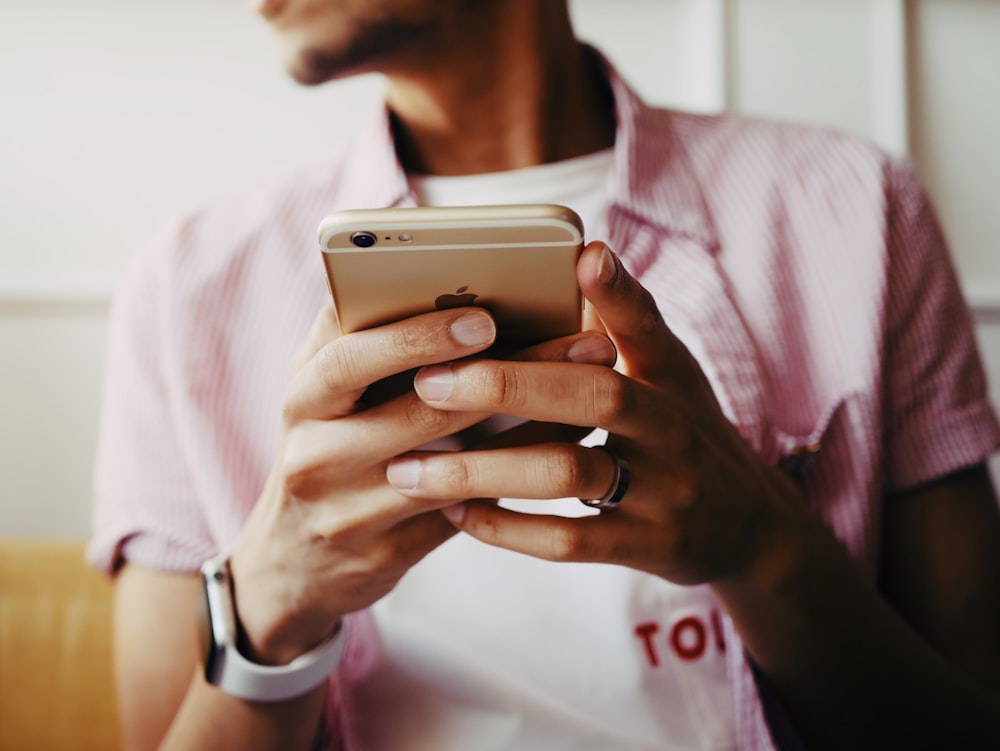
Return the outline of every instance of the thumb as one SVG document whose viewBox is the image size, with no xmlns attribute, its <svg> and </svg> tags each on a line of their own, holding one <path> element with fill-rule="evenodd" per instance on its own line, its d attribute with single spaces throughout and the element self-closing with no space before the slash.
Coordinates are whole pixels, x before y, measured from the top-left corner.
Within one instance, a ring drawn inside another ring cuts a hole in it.
<svg viewBox="0 0 1000 751">
<path fill-rule="evenodd" d="M 652 378 L 659 374 L 675 373 L 679 364 L 687 359 L 686 350 L 667 327 L 652 295 L 626 270 L 617 256 L 603 242 L 591 242 L 582 252 L 578 266 L 578 280 L 581 290 L 589 305 L 600 319 L 619 352 L 619 357 L 628 375 Z"/>
</svg>

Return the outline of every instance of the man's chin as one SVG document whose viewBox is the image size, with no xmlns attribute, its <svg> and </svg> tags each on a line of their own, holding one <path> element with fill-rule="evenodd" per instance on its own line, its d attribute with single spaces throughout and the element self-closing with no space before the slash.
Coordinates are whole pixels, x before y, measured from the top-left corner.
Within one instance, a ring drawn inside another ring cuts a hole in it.
<svg viewBox="0 0 1000 751">
<path fill-rule="evenodd" d="M 318 86 L 330 81 L 347 77 L 363 71 L 340 56 L 333 55 L 312 49 L 304 49 L 289 57 L 285 57 L 285 69 L 292 79 L 297 83 L 304 86 Z"/>
<path fill-rule="evenodd" d="M 305 54 L 299 54 L 284 60 L 284 67 L 289 76 L 297 83 L 303 86 L 317 86 L 328 81 L 332 77 L 325 68 L 319 66 L 315 55 Z"/>
<path fill-rule="evenodd" d="M 309 87 L 316 87 L 326 82 L 331 79 L 322 75 L 316 69 L 297 64 L 293 66 L 286 66 L 286 70 L 290 77 L 299 85 Z"/>
<path fill-rule="evenodd" d="M 414 25 L 391 19 L 371 24 L 357 24 L 347 29 L 305 28 L 285 29 L 278 35 L 278 49 L 287 71 L 294 80 L 303 86 L 316 86 L 329 81 L 372 72 L 385 72 L 388 67 L 399 67 L 405 59 L 411 58 L 414 47 L 425 35 L 428 29 L 422 24 Z"/>
</svg>

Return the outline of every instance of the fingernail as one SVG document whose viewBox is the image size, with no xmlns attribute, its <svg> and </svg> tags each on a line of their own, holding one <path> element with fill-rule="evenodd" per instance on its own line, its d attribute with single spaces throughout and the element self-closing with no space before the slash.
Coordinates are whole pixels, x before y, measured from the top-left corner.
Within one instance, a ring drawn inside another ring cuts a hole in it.
<svg viewBox="0 0 1000 751">
<path fill-rule="evenodd" d="M 441 509 L 441 512 L 452 524 L 457 526 L 461 524 L 466 514 L 466 505 L 464 502 Z"/>
<path fill-rule="evenodd" d="M 566 354 L 569 360 L 576 363 L 595 364 L 606 364 L 613 363 L 616 358 L 616 352 L 613 345 L 604 336 L 591 336 L 574 342 Z"/>
<path fill-rule="evenodd" d="M 495 325 L 491 317 L 485 313 L 476 312 L 466 314 L 453 321 L 450 327 L 451 334 L 458 343 L 467 346 L 473 346 L 491 343 L 495 336 Z"/>
<path fill-rule="evenodd" d="M 451 365 L 435 365 L 426 367 L 419 371 L 414 380 L 414 386 L 417 393 L 421 398 L 430 401 L 445 401 L 451 396 L 454 384 L 454 377 Z"/>
<path fill-rule="evenodd" d="M 605 245 L 600 261 L 598 269 L 598 278 L 601 283 L 605 284 L 609 284 L 615 280 L 618 272 L 618 263 L 609 248 Z"/>
<path fill-rule="evenodd" d="M 403 457 L 393 460 L 387 467 L 387 478 L 390 484 L 401 490 L 412 490 L 418 488 L 421 471 L 421 461 L 412 457 Z"/>
</svg>

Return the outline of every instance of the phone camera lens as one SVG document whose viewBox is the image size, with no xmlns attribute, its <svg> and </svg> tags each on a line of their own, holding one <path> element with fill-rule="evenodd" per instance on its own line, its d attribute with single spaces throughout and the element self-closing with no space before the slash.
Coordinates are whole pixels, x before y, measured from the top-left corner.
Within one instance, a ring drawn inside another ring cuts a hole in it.
<svg viewBox="0 0 1000 751">
<path fill-rule="evenodd" d="M 377 241 L 376 237 L 373 233 L 365 231 L 360 231 L 352 234 L 350 239 L 353 245 L 360 248 L 369 248 L 375 245 Z"/>
</svg>

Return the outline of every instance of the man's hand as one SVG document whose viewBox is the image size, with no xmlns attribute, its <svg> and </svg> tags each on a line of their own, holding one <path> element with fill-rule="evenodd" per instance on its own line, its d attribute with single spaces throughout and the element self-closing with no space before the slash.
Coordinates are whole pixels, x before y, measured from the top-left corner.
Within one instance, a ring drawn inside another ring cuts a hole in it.
<svg viewBox="0 0 1000 751">
<path fill-rule="evenodd" d="M 284 425 L 279 454 L 266 486 L 245 527 L 232 558 L 237 607 L 248 648 L 260 662 L 286 663 L 326 637 L 345 614 L 367 607 L 390 591 L 408 569 L 456 532 L 438 510 L 449 501 L 432 498 L 413 499 L 397 492 L 385 480 L 388 460 L 441 437 L 451 435 L 487 417 L 491 410 L 442 411 L 425 404 L 411 388 L 387 401 L 371 398 L 370 386 L 425 365 L 466 358 L 492 346 L 497 332 L 492 318 L 483 309 L 467 308 L 435 312 L 372 330 L 341 336 L 332 305 L 320 314 L 297 360 L 284 411 Z M 615 357 L 613 347 L 604 335 L 592 332 L 538 345 L 522 355 L 528 359 L 567 359 L 611 363 Z"/>
<path fill-rule="evenodd" d="M 445 413 L 503 412 L 538 421 L 606 428 L 609 446 L 631 465 L 631 484 L 623 502 L 612 512 L 580 518 L 514 513 L 491 504 L 464 499 L 502 497 L 549 499 L 566 497 L 599 498 L 608 490 L 616 473 L 609 453 L 566 442 L 446 455 L 402 457 L 389 466 L 389 477 L 398 491 L 415 499 L 449 499 L 457 503 L 445 511 L 457 528 L 486 542 L 547 559 L 606 562 L 634 567 L 679 583 L 709 582 L 741 574 L 754 564 L 782 513 L 802 513 L 795 487 L 760 458 L 724 416 L 698 364 L 665 325 L 651 296 L 625 270 L 607 247 L 594 242 L 585 249 L 579 264 L 579 282 L 592 310 L 618 349 L 620 367 L 562 362 L 520 362 L 477 359 L 424 368 L 415 378 L 416 390 L 425 403 Z"/>
</svg>

